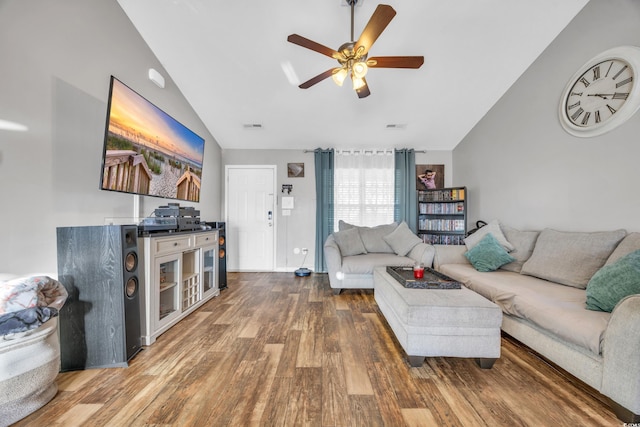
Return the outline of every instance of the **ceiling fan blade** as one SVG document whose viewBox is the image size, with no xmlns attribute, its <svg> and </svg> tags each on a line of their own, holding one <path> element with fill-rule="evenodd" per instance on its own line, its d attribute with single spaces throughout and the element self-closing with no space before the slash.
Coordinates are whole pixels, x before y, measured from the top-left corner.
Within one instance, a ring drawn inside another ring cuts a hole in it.
<svg viewBox="0 0 640 427">
<path fill-rule="evenodd" d="M 364 48 L 362 55 L 365 55 L 396 14 L 395 10 L 390 5 L 379 4 L 370 19 L 354 47 L 354 52 L 357 52 L 362 45 Z"/>
<path fill-rule="evenodd" d="M 317 52 L 335 59 L 339 59 L 340 55 L 337 51 L 306 38 L 296 34 L 292 34 L 288 36 L 287 41 Z"/>
<path fill-rule="evenodd" d="M 368 85 L 365 79 L 363 77 L 364 84 L 361 88 L 356 90 L 356 92 L 359 98 L 364 98 L 370 95 L 370 91 L 368 87 Z"/>
<path fill-rule="evenodd" d="M 384 57 L 372 57 L 367 60 L 367 66 L 370 68 L 408 68 L 415 69 L 419 68 L 423 65 L 424 61 L 424 56 L 386 56 Z"/>
<path fill-rule="evenodd" d="M 303 83 L 299 85 L 299 88 L 306 89 L 326 79 L 327 78 L 332 76 L 332 75 L 335 71 L 341 69 L 339 68 L 332 68 L 318 75 Z"/>
</svg>

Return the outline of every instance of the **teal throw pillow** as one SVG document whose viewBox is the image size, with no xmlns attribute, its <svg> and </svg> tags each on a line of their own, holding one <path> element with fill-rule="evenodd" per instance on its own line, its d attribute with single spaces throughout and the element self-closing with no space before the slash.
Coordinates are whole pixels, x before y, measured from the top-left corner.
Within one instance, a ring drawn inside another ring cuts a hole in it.
<svg viewBox="0 0 640 427">
<path fill-rule="evenodd" d="M 640 250 L 628 254 L 612 264 L 606 265 L 596 272 L 589 281 L 586 288 L 586 309 L 597 311 L 611 312 L 617 303 L 626 296 L 640 293 Z"/>
<path fill-rule="evenodd" d="M 515 258 L 509 255 L 502 245 L 499 242 L 492 234 L 486 234 L 475 246 L 464 254 L 477 271 L 484 272 L 494 271 L 503 265 L 515 261 Z"/>
</svg>

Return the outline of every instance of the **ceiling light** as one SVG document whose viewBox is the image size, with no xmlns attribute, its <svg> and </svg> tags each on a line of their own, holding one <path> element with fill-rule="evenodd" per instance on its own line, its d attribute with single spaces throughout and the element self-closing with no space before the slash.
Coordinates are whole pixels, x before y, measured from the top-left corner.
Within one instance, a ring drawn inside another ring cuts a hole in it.
<svg viewBox="0 0 640 427">
<path fill-rule="evenodd" d="M 368 69 L 368 68 L 365 62 L 357 62 L 353 65 L 352 69 L 352 73 L 354 77 L 360 79 L 364 78 L 367 73 Z"/>
<path fill-rule="evenodd" d="M 344 67 L 339 69 L 331 75 L 334 81 L 338 86 L 342 86 L 345 79 L 347 77 L 348 71 L 346 67 Z"/>
<path fill-rule="evenodd" d="M 365 86 L 365 82 L 364 79 L 356 77 L 355 76 L 352 72 L 352 77 L 353 89 L 357 91 Z"/>
</svg>

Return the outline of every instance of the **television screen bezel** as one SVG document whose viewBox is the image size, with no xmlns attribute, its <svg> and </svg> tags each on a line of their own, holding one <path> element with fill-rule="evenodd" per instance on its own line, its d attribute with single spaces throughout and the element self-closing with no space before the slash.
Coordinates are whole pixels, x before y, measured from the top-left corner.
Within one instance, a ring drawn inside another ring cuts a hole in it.
<svg viewBox="0 0 640 427">
<path fill-rule="evenodd" d="M 113 112 L 114 90 L 114 85 L 119 84 L 136 97 L 150 108 L 155 110 L 156 114 L 164 118 L 164 120 L 169 120 L 171 124 L 178 126 L 181 131 L 189 133 L 195 139 L 199 140 L 201 148 L 199 151 L 200 155 L 199 181 L 201 182 L 202 173 L 204 164 L 205 144 L 205 139 L 173 117 L 116 77 L 112 75 L 110 79 L 109 91 L 103 144 L 101 168 L 99 188 L 104 191 L 108 191 L 127 194 L 147 196 L 165 199 L 182 201 L 196 203 L 200 203 L 201 189 L 197 193 L 197 200 L 192 200 L 182 197 L 178 197 L 177 190 L 175 197 L 158 194 L 154 194 L 118 189 L 109 188 L 104 186 L 105 171 L 107 156 L 107 148 L 110 131 L 111 117 Z M 178 155 L 175 151 L 166 152 L 158 150 L 166 154 Z M 192 160 L 191 163 L 197 164 L 197 161 Z"/>
</svg>

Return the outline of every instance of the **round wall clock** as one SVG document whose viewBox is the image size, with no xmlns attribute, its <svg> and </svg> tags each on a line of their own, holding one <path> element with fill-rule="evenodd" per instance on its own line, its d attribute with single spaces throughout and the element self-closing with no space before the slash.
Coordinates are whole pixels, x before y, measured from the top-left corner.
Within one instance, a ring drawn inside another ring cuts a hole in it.
<svg viewBox="0 0 640 427">
<path fill-rule="evenodd" d="M 588 61 L 572 76 L 563 92 L 559 108 L 560 121 L 564 129 L 570 134 L 580 137 L 590 137 L 604 134 L 620 125 L 630 118 L 640 107 L 640 48 L 633 46 L 619 46 L 603 52 Z"/>
</svg>

